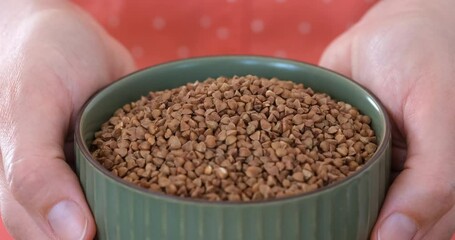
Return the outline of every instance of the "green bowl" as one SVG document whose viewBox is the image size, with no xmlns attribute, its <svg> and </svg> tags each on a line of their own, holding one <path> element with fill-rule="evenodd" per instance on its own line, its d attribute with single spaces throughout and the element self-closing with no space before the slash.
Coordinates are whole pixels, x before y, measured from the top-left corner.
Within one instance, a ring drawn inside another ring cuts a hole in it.
<svg viewBox="0 0 455 240">
<path fill-rule="evenodd" d="M 219 57 L 196 58 L 168 63 L 145 69 L 129 75 L 105 88 L 90 99 L 80 113 L 75 131 L 76 169 L 97 225 L 97 238 L 113 240 L 153 239 L 224 240 L 252 240 L 333 239 L 342 240 L 367 239 L 377 217 L 388 187 L 391 152 L 391 127 L 385 111 L 380 103 L 371 93 L 352 81 L 341 75 L 319 67 L 299 62 L 274 58 L 243 56 L 223 56 Z M 378 141 L 378 150 L 361 170 L 341 181 L 312 192 L 285 198 L 247 203 L 210 202 L 206 201 L 173 197 L 148 191 L 117 178 L 91 157 L 89 146 L 102 123 L 108 120 L 115 110 L 130 102 L 135 101 L 149 92 L 177 87 L 198 80 L 204 80 L 209 77 L 244 75 L 249 74 L 270 78 L 273 77 L 303 83 L 317 91 L 327 93 L 336 99 L 350 103 L 372 118 L 372 126 L 376 133 Z"/>
</svg>

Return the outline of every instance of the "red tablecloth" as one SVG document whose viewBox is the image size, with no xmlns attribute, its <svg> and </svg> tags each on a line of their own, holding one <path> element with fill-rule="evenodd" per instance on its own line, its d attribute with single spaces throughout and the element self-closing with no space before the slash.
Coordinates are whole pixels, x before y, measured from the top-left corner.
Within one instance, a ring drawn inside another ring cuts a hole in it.
<svg viewBox="0 0 455 240">
<path fill-rule="evenodd" d="M 10 237 L 3 225 L 0 219 L 0 239 L 3 240 L 11 240 L 14 239 Z"/>
</svg>

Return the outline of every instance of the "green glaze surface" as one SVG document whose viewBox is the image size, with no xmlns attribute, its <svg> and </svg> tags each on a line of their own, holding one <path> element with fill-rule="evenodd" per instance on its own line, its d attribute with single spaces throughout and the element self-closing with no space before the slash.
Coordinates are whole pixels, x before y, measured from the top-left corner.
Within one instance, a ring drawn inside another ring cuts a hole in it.
<svg viewBox="0 0 455 240">
<path fill-rule="evenodd" d="M 391 156 L 391 145 L 390 124 L 382 107 L 375 97 L 358 85 L 343 76 L 315 66 L 293 61 L 272 58 L 241 56 L 197 58 L 159 65 L 132 74 L 102 90 L 89 100 L 79 116 L 75 132 L 77 173 L 96 221 L 97 227 L 97 238 L 113 240 L 138 239 L 177 240 L 181 239 L 196 240 L 254 240 L 331 239 L 344 240 L 367 239 L 377 216 L 387 190 Z M 283 199 L 250 203 L 217 203 L 172 197 L 149 192 L 116 178 L 89 157 L 88 147 L 100 125 L 109 119 L 116 109 L 153 91 L 178 87 L 188 82 L 201 81 L 209 77 L 244 75 L 251 74 L 269 78 L 273 77 L 303 83 L 317 91 L 326 92 L 334 98 L 350 103 L 372 118 L 372 124 L 379 141 L 378 151 L 362 170 L 340 182 L 311 193 Z"/>
</svg>

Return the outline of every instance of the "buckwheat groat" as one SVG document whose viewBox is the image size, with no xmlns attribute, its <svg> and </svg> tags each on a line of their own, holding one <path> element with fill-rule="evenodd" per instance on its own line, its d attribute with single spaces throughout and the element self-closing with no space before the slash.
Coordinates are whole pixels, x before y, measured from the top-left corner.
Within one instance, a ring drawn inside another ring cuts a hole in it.
<svg viewBox="0 0 455 240">
<path fill-rule="evenodd" d="M 152 92 L 147 96 L 120 109 L 104 124 L 93 142 L 93 156 L 106 168 L 119 177 L 150 190 L 183 197 L 199 198 L 216 201 L 246 201 L 276 198 L 311 191 L 342 179 L 359 169 L 376 151 L 376 138 L 370 126 L 370 118 L 360 114 L 358 110 L 348 104 L 334 100 L 324 93 L 316 93 L 311 89 L 290 81 L 260 78 L 251 75 L 242 77 L 209 79 L 166 91 Z"/>
</svg>

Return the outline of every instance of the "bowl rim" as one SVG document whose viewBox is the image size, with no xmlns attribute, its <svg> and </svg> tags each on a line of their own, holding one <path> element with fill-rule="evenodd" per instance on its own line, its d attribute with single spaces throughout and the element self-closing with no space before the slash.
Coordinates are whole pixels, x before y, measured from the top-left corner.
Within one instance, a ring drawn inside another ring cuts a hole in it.
<svg viewBox="0 0 455 240">
<path fill-rule="evenodd" d="M 214 56 L 194 57 L 184 59 L 165 62 L 139 69 L 120 78 L 95 92 L 82 106 L 77 115 L 74 134 L 75 139 L 74 143 L 87 162 L 104 176 L 128 189 L 147 196 L 151 196 L 157 199 L 177 202 L 183 204 L 189 204 L 215 206 L 246 206 L 282 203 L 286 201 L 293 201 L 316 196 L 324 192 L 332 190 L 358 177 L 372 167 L 373 164 L 380 160 L 380 158 L 388 148 L 391 142 L 391 123 L 386 109 L 380 101 L 372 92 L 350 78 L 344 75 L 324 67 L 302 61 L 268 56 L 248 55 L 218 55 Z M 384 122 L 383 137 L 379 143 L 376 151 L 370 159 L 363 165 L 361 169 L 341 180 L 322 187 L 312 191 L 276 198 L 246 201 L 211 201 L 204 199 L 177 196 L 171 195 L 161 192 L 154 192 L 122 179 L 116 176 L 106 169 L 96 160 L 92 156 L 87 145 L 84 140 L 81 127 L 83 118 L 87 108 L 97 96 L 119 82 L 128 81 L 130 77 L 148 70 L 159 67 L 165 67 L 169 65 L 189 62 L 201 60 L 244 60 L 275 61 L 295 65 L 300 65 L 323 71 L 337 76 L 364 91 L 373 102 L 372 104 L 376 106 L 381 118 L 381 122 Z M 75 161 L 78 161 L 77 156 Z"/>
</svg>

